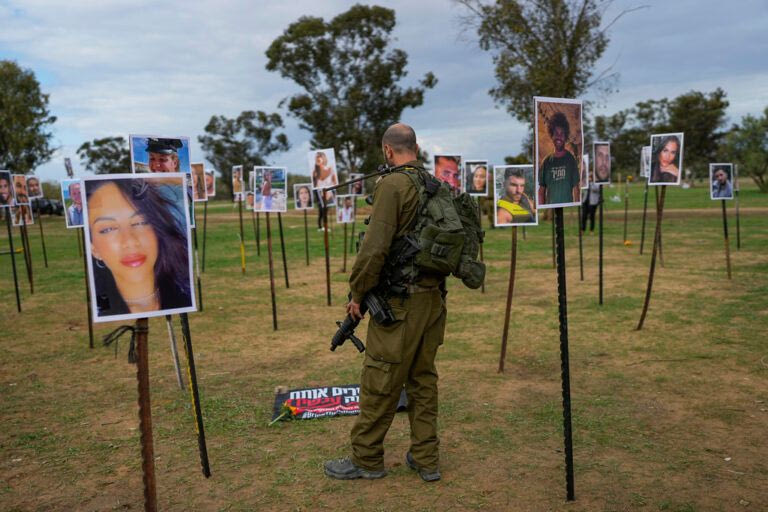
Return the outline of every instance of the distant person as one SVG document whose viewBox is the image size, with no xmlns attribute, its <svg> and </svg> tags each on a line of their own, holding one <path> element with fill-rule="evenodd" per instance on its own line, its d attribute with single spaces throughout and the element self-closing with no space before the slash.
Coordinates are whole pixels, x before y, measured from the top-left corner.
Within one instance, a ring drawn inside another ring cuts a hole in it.
<svg viewBox="0 0 768 512">
<path fill-rule="evenodd" d="M 496 223 L 500 225 L 505 224 L 534 222 L 535 209 L 530 199 L 525 193 L 526 178 L 523 169 L 513 169 L 505 169 L 504 182 L 504 195 L 497 201 L 496 210 Z"/>
<path fill-rule="evenodd" d="M 677 136 L 672 135 L 663 137 L 660 144 L 654 149 L 651 160 L 651 183 L 678 183 L 680 175 L 680 171 L 676 164 L 680 149 L 680 142 Z"/>
<path fill-rule="evenodd" d="M 447 183 L 455 190 L 460 190 L 460 180 L 459 157 L 440 155 L 435 157 L 435 170 L 434 174 L 438 179 Z"/>
<path fill-rule="evenodd" d="M 473 168 L 466 178 L 466 190 L 472 194 L 487 194 L 487 168 L 483 165 L 478 165 Z"/>
<path fill-rule="evenodd" d="M 579 168 L 577 160 L 571 152 L 567 150 L 565 145 L 570 133 L 570 127 L 566 115 L 557 111 L 547 123 L 548 132 L 554 146 L 554 152 L 544 158 L 540 165 L 539 172 L 539 205 L 561 204 L 579 201 L 580 196 L 579 183 Z"/>
<path fill-rule="evenodd" d="M 590 183 L 589 188 L 589 192 L 585 196 L 582 206 L 581 229 L 582 232 L 586 231 L 587 218 L 589 218 L 590 222 L 590 232 L 594 232 L 595 222 L 595 214 L 600 202 L 600 192 L 601 186 L 594 183 Z"/>
<path fill-rule="evenodd" d="M 733 189 L 732 184 L 729 178 L 729 174 L 727 168 L 722 166 L 714 167 L 712 185 L 712 198 L 724 198 L 729 199 L 733 197 Z"/>
<path fill-rule="evenodd" d="M 43 196 L 40 185 L 39 179 L 36 177 L 28 177 L 26 181 L 27 181 L 27 186 L 28 194 L 30 198 L 38 198 Z"/>
<path fill-rule="evenodd" d="M 81 193 L 81 185 L 78 181 L 69 185 L 69 194 L 72 204 L 67 209 L 67 214 L 69 221 L 69 226 L 83 226 L 82 198 Z"/>
<path fill-rule="evenodd" d="M 180 168 L 180 163 L 178 155 L 178 151 L 183 145 L 182 141 L 178 139 L 158 138 L 148 138 L 146 150 L 149 156 L 149 168 L 150 172 L 179 172 Z"/>
</svg>

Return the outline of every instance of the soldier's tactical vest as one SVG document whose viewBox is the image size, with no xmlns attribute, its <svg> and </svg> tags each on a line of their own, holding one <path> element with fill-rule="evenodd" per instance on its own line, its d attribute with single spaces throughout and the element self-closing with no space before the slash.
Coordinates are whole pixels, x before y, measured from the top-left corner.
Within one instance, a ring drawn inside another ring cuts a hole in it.
<svg viewBox="0 0 768 512">
<path fill-rule="evenodd" d="M 418 191 L 419 205 L 412 225 L 404 236 L 394 241 L 382 273 L 383 285 L 396 293 L 404 285 L 414 283 L 424 276 L 444 276 L 453 275 L 461 279 L 466 286 L 473 289 L 480 287 L 485 277 L 485 265 L 477 259 L 483 233 L 480 227 L 479 208 L 475 200 L 465 192 L 454 198 L 452 189 L 446 184 L 420 168 L 407 167 L 399 171 L 409 177 Z"/>
</svg>

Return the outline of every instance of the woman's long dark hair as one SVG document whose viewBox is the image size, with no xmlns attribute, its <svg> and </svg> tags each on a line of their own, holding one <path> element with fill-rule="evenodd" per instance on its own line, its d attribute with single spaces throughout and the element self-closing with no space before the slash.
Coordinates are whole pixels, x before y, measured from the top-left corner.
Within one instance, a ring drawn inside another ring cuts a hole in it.
<svg viewBox="0 0 768 512">
<path fill-rule="evenodd" d="M 160 295 L 161 309 L 173 309 L 192 305 L 191 294 L 187 242 L 187 236 L 179 219 L 185 218 L 183 207 L 174 202 L 160 192 L 161 185 L 156 185 L 142 178 L 121 178 L 110 180 L 90 180 L 85 182 L 87 200 L 100 188 L 108 184 L 114 184 L 128 201 L 154 230 L 158 244 L 158 255 L 154 268 L 155 283 Z M 94 259 L 93 264 L 96 281 L 101 283 L 106 289 L 107 295 L 119 299 L 118 304 L 112 305 L 108 309 L 128 310 L 127 306 L 120 295 L 110 269 L 99 267 Z"/>
<path fill-rule="evenodd" d="M 666 136 L 661 139 L 661 143 L 653 148 L 653 151 L 651 161 L 651 168 L 652 176 L 659 176 L 661 172 L 659 157 L 665 146 L 670 142 L 675 142 L 677 146 L 676 160 L 679 155 L 680 149 L 680 143 L 679 138 L 675 135 L 669 135 L 671 136 Z"/>
</svg>

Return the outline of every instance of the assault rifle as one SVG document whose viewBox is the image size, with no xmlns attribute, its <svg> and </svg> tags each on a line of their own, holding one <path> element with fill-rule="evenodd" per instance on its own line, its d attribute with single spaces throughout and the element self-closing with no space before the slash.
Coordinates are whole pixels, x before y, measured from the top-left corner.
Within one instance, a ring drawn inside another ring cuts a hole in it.
<svg viewBox="0 0 768 512">
<path fill-rule="evenodd" d="M 363 316 L 369 311 L 374 321 L 381 325 L 386 326 L 390 325 L 396 321 L 393 313 L 387 301 L 382 299 L 373 292 L 368 292 L 360 305 L 360 312 Z M 366 350 L 363 343 L 354 333 L 355 328 L 359 325 L 360 320 L 348 314 L 342 322 L 337 321 L 336 323 L 339 328 L 332 338 L 330 350 L 333 351 L 339 346 L 343 345 L 348 338 L 361 353 Z"/>
</svg>

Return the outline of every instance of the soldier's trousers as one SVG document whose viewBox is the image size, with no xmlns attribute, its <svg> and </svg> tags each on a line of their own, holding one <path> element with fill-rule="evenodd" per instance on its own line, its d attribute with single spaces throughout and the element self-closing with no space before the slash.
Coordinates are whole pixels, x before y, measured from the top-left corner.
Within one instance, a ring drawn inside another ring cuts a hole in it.
<svg viewBox="0 0 768 512">
<path fill-rule="evenodd" d="M 415 461 L 419 466 L 428 469 L 437 469 L 439 440 L 437 433 L 438 399 L 437 383 L 438 377 L 435 365 L 435 355 L 444 338 L 446 313 L 445 304 L 438 289 L 413 293 L 405 300 L 395 298 L 390 300 L 397 322 L 390 326 L 383 327 L 370 320 L 367 336 L 367 346 L 361 378 L 360 397 L 360 414 L 357 418 L 351 433 L 352 449 L 352 461 L 359 466 L 371 470 L 382 470 L 384 466 L 383 458 L 384 454 L 383 443 L 385 436 L 393 420 L 401 390 L 405 386 L 408 399 L 408 414 L 411 431 L 411 443 L 410 450 Z"/>
</svg>

